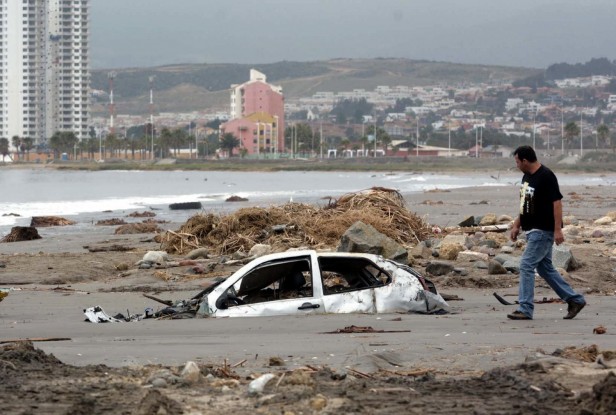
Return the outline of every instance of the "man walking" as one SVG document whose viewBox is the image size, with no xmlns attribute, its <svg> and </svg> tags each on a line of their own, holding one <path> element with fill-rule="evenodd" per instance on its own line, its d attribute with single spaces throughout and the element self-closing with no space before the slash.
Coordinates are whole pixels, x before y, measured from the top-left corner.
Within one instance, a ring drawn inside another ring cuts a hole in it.
<svg viewBox="0 0 616 415">
<path fill-rule="evenodd" d="M 517 168 L 523 173 L 520 195 L 519 216 L 515 219 L 511 232 L 511 238 L 514 242 L 522 229 L 526 232 L 527 244 L 520 263 L 519 308 L 506 316 L 510 319 L 517 320 L 532 320 L 534 308 L 534 290 L 535 270 L 544 279 L 560 298 L 568 303 L 568 311 L 563 319 L 572 319 L 583 309 L 586 304 L 583 296 L 575 292 L 554 267 L 552 263 L 552 247 L 554 242 L 559 246 L 564 240 L 562 229 L 562 198 L 557 179 L 553 172 L 538 161 L 534 149 L 530 146 L 520 146 L 513 152 Z"/>
</svg>

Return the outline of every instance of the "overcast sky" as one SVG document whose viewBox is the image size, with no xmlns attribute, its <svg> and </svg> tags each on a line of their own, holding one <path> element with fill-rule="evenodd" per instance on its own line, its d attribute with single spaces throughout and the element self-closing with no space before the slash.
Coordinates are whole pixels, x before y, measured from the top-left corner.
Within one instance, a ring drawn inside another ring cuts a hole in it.
<svg viewBox="0 0 616 415">
<path fill-rule="evenodd" d="M 152 66 L 176 63 L 270 63 L 284 60 L 301 61 L 325 60 L 333 58 L 361 58 L 394 57 L 443 61 L 543 68 L 558 62 L 577 63 L 600 57 L 616 60 L 616 0 L 90 0 L 91 40 L 91 65 L 93 69 L 117 67 Z"/>
</svg>

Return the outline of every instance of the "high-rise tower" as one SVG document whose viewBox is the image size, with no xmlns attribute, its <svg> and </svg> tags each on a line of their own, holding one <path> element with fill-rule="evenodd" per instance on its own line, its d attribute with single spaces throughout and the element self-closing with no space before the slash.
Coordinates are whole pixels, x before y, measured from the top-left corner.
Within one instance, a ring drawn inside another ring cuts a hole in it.
<svg viewBox="0 0 616 415">
<path fill-rule="evenodd" d="M 37 144 L 45 143 L 56 131 L 72 131 L 81 139 L 88 136 L 89 112 L 89 27 L 88 20 L 89 0 L 0 0 L 0 137 L 10 138 L 14 136 L 29 137 Z"/>
</svg>

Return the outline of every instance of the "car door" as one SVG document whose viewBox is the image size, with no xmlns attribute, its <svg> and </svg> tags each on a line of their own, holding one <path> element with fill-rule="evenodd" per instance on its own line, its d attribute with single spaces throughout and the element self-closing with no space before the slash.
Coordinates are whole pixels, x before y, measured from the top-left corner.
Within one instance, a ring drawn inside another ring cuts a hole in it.
<svg viewBox="0 0 616 415">
<path fill-rule="evenodd" d="M 325 312 L 330 313 L 377 313 L 374 291 L 376 287 L 381 287 L 385 284 L 378 277 L 380 270 L 374 263 L 365 258 L 351 255 L 347 256 L 320 256 L 318 260 L 319 264 Z"/>
<path fill-rule="evenodd" d="M 320 288 L 315 289 L 314 278 L 314 265 L 315 261 L 310 253 L 301 255 L 286 255 L 257 264 L 232 280 L 226 283 L 224 287 L 213 300 L 215 305 L 214 317 L 261 316 L 319 314 L 324 312 Z"/>
</svg>

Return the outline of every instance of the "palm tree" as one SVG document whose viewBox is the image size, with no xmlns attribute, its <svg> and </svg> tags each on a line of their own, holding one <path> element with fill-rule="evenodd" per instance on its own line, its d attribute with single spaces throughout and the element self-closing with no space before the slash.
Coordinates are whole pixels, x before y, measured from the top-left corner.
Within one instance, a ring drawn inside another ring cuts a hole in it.
<svg viewBox="0 0 616 415">
<path fill-rule="evenodd" d="M 229 157 L 232 157 L 233 153 L 233 149 L 239 146 L 241 144 L 240 143 L 239 139 L 235 137 L 232 133 L 225 133 L 222 137 L 220 141 L 220 148 L 224 150 L 227 150 Z"/>
<path fill-rule="evenodd" d="M 23 150 L 26 154 L 26 160 L 29 161 L 29 153 L 32 148 L 33 148 L 34 144 L 34 140 L 30 137 L 23 137 L 22 140 L 22 146 Z"/>
<path fill-rule="evenodd" d="M 565 134 L 564 138 L 567 143 L 567 148 L 568 150 L 569 143 L 576 137 L 580 134 L 580 129 L 576 123 L 572 121 L 568 122 L 564 128 L 564 132 Z"/>
<path fill-rule="evenodd" d="M 597 134 L 600 140 L 607 146 L 608 145 L 609 131 L 610 133 L 608 126 L 604 124 L 602 124 L 597 127 Z"/>
<path fill-rule="evenodd" d="M 4 162 L 5 157 L 8 156 L 10 157 L 9 146 L 9 140 L 6 138 L 0 138 L 0 153 L 2 156 L 2 162 Z"/>
<path fill-rule="evenodd" d="M 11 138 L 11 143 L 14 148 L 15 148 L 17 153 L 19 158 L 19 154 L 21 151 L 21 142 L 22 144 L 21 138 L 17 135 L 16 135 Z"/>
</svg>

